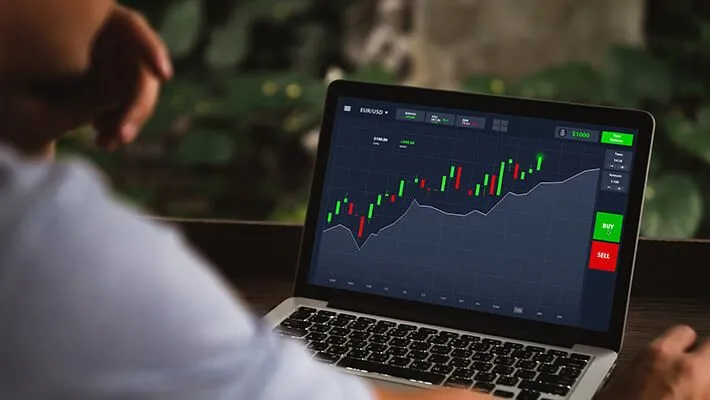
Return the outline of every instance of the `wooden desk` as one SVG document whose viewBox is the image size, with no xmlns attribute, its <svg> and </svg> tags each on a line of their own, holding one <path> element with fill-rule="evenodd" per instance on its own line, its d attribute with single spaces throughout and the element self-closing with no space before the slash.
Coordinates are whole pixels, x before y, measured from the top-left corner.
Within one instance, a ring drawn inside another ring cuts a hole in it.
<svg viewBox="0 0 710 400">
<path fill-rule="evenodd" d="M 701 335 L 710 336 L 710 268 L 706 268 L 710 262 L 710 242 L 686 241 L 682 242 L 642 240 L 640 243 L 624 348 L 618 366 L 624 369 L 642 347 L 671 325 L 684 323 L 695 327 Z M 296 225 L 279 225 L 244 223 L 219 223 L 200 221 L 179 221 L 188 238 L 206 255 L 235 286 L 246 301 L 251 304 L 255 312 L 262 315 L 290 295 L 302 228 Z"/>
</svg>

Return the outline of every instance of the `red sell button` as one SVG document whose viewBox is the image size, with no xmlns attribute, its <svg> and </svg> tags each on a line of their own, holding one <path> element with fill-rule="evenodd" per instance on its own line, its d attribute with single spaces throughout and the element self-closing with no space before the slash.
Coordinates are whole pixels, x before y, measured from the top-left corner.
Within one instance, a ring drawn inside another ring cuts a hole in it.
<svg viewBox="0 0 710 400">
<path fill-rule="evenodd" d="M 612 272 L 616 271 L 617 260 L 619 248 L 618 244 L 597 241 L 593 241 L 592 243 L 589 267 L 591 269 Z"/>
</svg>

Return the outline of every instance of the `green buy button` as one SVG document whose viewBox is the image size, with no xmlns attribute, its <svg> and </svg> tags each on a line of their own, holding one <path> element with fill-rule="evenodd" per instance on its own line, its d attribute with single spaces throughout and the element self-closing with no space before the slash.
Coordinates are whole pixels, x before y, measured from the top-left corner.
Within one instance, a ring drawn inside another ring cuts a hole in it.
<svg viewBox="0 0 710 400">
<path fill-rule="evenodd" d="M 634 138 L 633 134 L 623 133 L 608 131 L 603 131 L 602 134 L 601 142 L 605 144 L 609 144 L 627 146 L 632 146 Z"/>
</svg>

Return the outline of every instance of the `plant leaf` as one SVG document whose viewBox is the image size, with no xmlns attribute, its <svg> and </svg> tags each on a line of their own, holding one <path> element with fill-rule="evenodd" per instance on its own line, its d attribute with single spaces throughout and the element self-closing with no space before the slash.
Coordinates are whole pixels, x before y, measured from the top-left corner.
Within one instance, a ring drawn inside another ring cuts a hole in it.
<svg viewBox="0 0 710 400">
<path fill-rule="evenodd" d="M 679 113 L 674 113 L 664 118 L 664 127 L 668 137 L 676 146 L 710 163 L 710 104 L 700 109 L 697 116 L 697 122 L 693 122 Z"/>
<path fill-rule="evenodd" d="M 205 55 L 208 66 L 215 70 L 234 68 L 243 61 L 249 50 L 250 38 L 250 26 L 249 19 L 237 9 L 228 23 L 224 26 L 217 29 L 212 32 L 209 45 Z"/>
<path fill-rule="evenodd" d="M 602 71 L 605 93 L 605 99 L 608 103 L 621 106 L 636 107 L 640 105 L 642 101 L 648 99 L 663 102 L 669 101 L 672 91 L 672 78 L 670 70 L 666 64 L 640 48 L 624 46 L 614 46 L 609 51 Z"/>
<path fill-rule="evenodd" d="M 184 57 L 190 53 L 198 42 L 202 24 L 202 8 L 200 0 L 185 0 L 173 4 L 168 10 L 161 28 L 160 33 L 171 53 L 175 57 Z"/>
<path fill-rule="evenodd" d="M 173 155 L 173 160 L 178 164 L 184 166 L 195 166 L 200 165 L 223 166 L 229 164 L 234 158 L 236 151 L 235 140 L 229 135 L 225 133 L 217 131 L 198 131 L 188 134 L 184 138 L 175 151 Z"/>
<path fill-rule="evenodd" d="M 646 199 L 642 227 L 643 236 L 666 238 L 691 238 L 698 232 L 703 216 L 703 199 L 702 194 L 696 182 L 688 175 L 680 173 L 671 173 L 649 183 L 646 193 Z"/>
</svg>

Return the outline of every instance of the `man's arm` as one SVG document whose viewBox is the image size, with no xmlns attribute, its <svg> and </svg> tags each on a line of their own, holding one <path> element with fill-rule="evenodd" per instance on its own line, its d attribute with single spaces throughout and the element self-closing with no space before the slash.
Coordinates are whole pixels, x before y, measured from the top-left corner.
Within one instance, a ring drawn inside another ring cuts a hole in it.
<svg viewBox="0 0 710 400">
<path fill-rule="evenodd" d="M 368 399 L 372 396 L 365 384 L 312 361 L 299 347 L 279 339 L 263 328 L 231 294 L 222 281 L 194 254 L 172 230 L 147 221 L 130 210 L 113 203 L 90 169 L 77 164 L 21 165 L 5 160 L 0 167 L 0 240 L 3 269 L 0 290 L 2 329 L 0 333 L 0 363 L 13 366 L 11 374 L 0 374 L 0 398 L 89 397 L 159 399 Z"/>
</svg>

